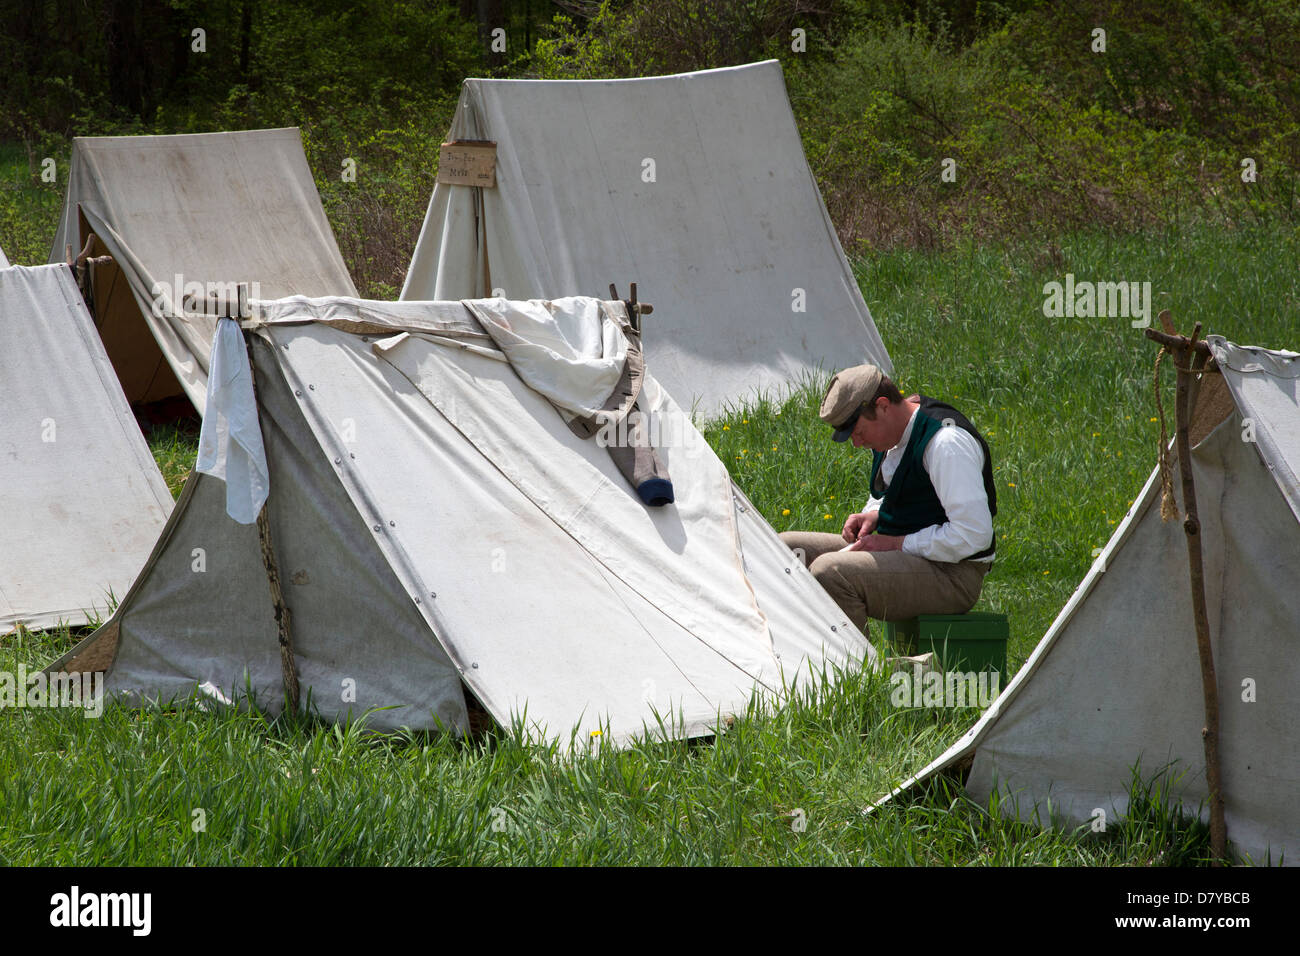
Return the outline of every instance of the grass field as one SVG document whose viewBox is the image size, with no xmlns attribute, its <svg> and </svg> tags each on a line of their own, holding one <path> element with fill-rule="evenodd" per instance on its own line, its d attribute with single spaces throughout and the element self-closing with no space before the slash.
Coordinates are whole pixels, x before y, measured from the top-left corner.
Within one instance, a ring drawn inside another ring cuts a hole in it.
<svg viewBox="0 0 1300 956">
<path fill-rule="evenodd" d="M 1168 814 L 1155 793 L 1131 820 L 1104 833 L 1050 831 L 1008 823 L 954 792 L 866 817 L 860 809 L 941 752 L 977 717 L 976 711 L 899 711 L 888 705 L 888 682 L 879 676 L 851 675 L 776 712 L 757 707 L 714 741 L 652 744 L 565 760 L 507 730 L 471 740 L 366 735 L 361 727 L 327 727 L 306 720 L 269 722 L 255 715 L 108 711 L 97 721 L 72 712 L 10 712 L 0 742 L 0 864 L 408 864 L 412 863 L 655 864 L 1174 864 L 1194 861 L 1207 845 L 1203 829 Z M 857 262 L 858 277 L 905 389 L 949 399 L 983 429 L 993 450 L 999 495 L 998 558 L 978 607 L 1006 612 L 1012 622 L 1011 666 L 1024 661 L 1129 506 L 1155 461 L 1158 434 L 1152 390 L 1153 346 L 1125 319 L 1046 319 L 1042 284 L 1073 272 L 1077 279 L 1151 281 L 1157 310 L 1168 306 L 1182 329 L 1194 320 L 1236 342 L 1284 349 L 1300 340 L 1295 281 L 1300 235 L 1266 227 L 1243 232 L 1190 228 L 1178 235 L 1081 235 L 1040 247 L 968 248 L 941 254 L 892 253 Z M 706 425 L 705 435 L 774 527 L 836 530 L 864 501 L 868 455 L 831 443 L 814 414 L 821 391 L 813 384 L 780 404 L 760 397 Z M 72 635 L 15 633 L 0 641 L 0 668 L 41 664 L 69 645 Z M 193 458 L 194 435 L 162 430 L 150 442 L 174 492 Z"/>
</svg>

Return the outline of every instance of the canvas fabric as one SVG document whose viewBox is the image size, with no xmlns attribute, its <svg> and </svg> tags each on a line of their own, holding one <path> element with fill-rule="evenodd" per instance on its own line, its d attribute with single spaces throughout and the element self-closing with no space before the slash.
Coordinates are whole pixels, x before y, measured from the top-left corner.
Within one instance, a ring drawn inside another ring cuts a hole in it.
<svg viewBox="0 0 1300 956">
<path fill-rule="evenodd" d="M 121 599 L 143 565 L 172 508 L 172 498 L 137 425 L 67 266 L 13 267 L 0 270 L 0 382 L 4 409 L 0 417 L 0 483 L 4 504 L 3 545 L 0 549 L 0 634 L 23 622 L 27 627 L 78 626 L 109 613 L 112 603 Z"/>
<path fill-rule="evenodd" d="M 252 296 L 270 298 L 294 294 L 355 296 L 356 292 L 324 213 L 296 128 L 182 135 L 75 138 L 68 186 L 50 261 L 64 262 L 68 245 L 77 254 L 91 232 L 99 239 L 94 253 L 112 255 L 116 265 L 106 276 L 96 272 L 97 325 L 132 402 L 158 400 L 183 391 L 200 413 L 204 410 L 208 361 L 217 318 L 177 300 L 175 276 L 188 283 L 250 284 Z M 157 374 L 158 349 L 175 378 Z M 155 315 L 155 282 L 161 287 Z M 157 348 L 144 348 L 151 337 Z"/>
<path fill-rule="evenodd" d="M 818 371 L 870 361 L 888 372 L 891 362 L 845 258 L 802 149 L 778 62 L 653 78 L 573 81 L 466 80 L 448 138 L 492 140 L 498 144 L 495 188 L 437 184 L 402 291 L 402 299 L 552 298 L 603 293 L 614 282 L 623 294 L 631 281 L 656 310 L 644 320 L 643 340 L 647 363 L 660 383 L 684 407 L 708 416 L 758 392 L 781 392 Z"/>
</svg>

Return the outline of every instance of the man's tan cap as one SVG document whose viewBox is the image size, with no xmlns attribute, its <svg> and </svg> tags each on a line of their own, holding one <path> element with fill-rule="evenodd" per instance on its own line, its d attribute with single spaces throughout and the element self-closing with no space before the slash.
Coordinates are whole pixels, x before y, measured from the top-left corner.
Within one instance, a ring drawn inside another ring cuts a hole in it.
<svg viewBox="0 0 1300 956">
<path fill-rule="evenodd" d="M 859 410 L 870 402 L 879 387 L 883 377 L 881 370 L 876 365 L 864 364 L 840 371 L 832 378 L 820 408 L 820 418 L 835 429 L 833 440 L 843 442 L 849 438 L 856 423 Z"/>
</svg>

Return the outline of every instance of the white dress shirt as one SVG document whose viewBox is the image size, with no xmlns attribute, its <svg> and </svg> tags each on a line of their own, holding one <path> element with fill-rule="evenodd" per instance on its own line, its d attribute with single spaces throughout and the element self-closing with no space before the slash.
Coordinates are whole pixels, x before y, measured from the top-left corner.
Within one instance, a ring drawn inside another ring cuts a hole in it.
<svg viewBox="0 0 1300 956">
<path fill-rule="evenodd" d="M 993 541 L 993 526 L 983 479 L 984 454 L 977 440 L 962 428 L 953 425 L 941 428 L 931 439 L 923 454 L 923 463 L 948 519 L 946 523 L 925 528 L 904 537 L 901 550 L 930 560 L 952 563 L 964 560 L 990 546 Z M 887 452 L 880 468 L 881 479 L 887 487 L 898 467 L 911 436 L 918 408 L 912 415 L 898 444 Z M 863 511 L 879 511 L 883 500 L 872 497 Z M 989 563 L 993 556 L 975 559 Z"/>
</svg>

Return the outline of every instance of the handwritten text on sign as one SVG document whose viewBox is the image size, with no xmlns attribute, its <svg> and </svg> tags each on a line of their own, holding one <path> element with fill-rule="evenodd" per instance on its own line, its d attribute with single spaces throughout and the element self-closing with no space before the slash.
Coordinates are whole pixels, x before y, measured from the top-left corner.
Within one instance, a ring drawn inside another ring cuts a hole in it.
<svg viewBox="0 0 1300 956">
<path fill-rule="evenodd" d="M 496 186 L 495 177 L 496 143 L 477 141 L 469 142 L 461 141 L 441 144 L 437 182 L 447 184 L 490 187 Z"/>
</svg>

